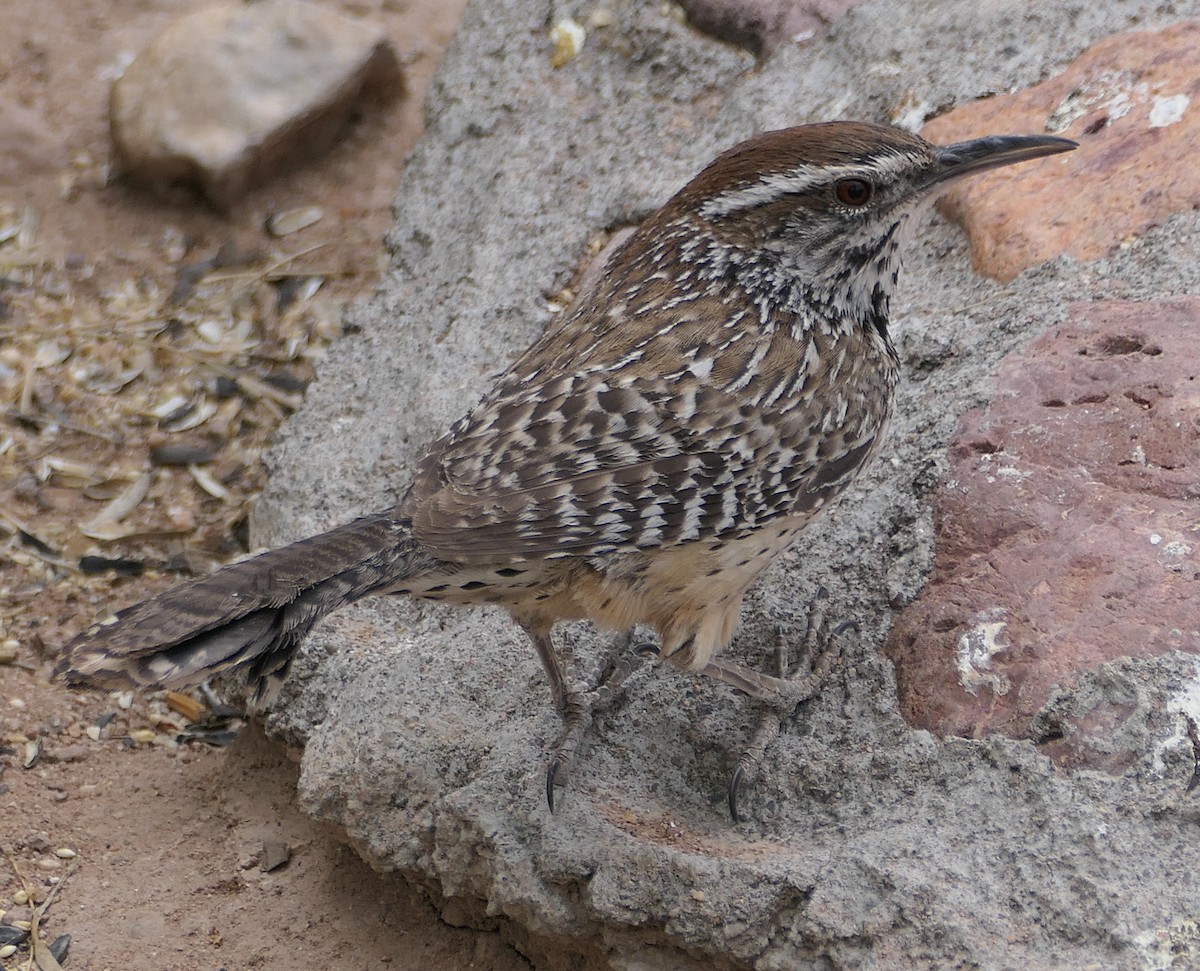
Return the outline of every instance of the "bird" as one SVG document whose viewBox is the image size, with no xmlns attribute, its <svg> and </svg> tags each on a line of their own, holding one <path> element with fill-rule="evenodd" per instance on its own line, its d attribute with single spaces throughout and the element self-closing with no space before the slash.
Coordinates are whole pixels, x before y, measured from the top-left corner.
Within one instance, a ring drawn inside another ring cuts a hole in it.
<svg viewBox="0 0 1200 971">
<path fill-rule="evenodd" d="M 263 701 L 286 675 L 297 645 L 322 617 L 367 595 L 404 595 L 463 606 L 501 605 L 527 634 L 543 666 L 553 702 L 566 723 L 545 775 L 548 806 L 596 712 L 612 702 L 637 655 L 652 652 L 674 668 L 713 676 L 766 703 L 768 713 L 747 754 L 778 732 L 779 715 L 819 690 L 818 678 L 763 673 L 719 657 L 735 634 L 744 593 L 879 452 L 894 408 L 900 371 L 888 320 L 906 242 L 923 205 L 966 176 L 1075 149 L 1069 139 L 1045 135 L 992 135 L 940 147 L 900 128 L 839 120 L 762 132 L 724 151 L 643 222 L 610 257 L 589 289 L 498 377 L 480 401 L 423 454 L 395 506 L 306 539 L 234 563 L 93 623 L 63 649 L 55 670 L 71 684 L 121 690 L 142 686 L 182 687 L 234 670 L 246 675 L 251 701 Z M 581 619 L 625 634 L 604 678 L 590 689 L 568 681 L 551 635 L 556 623 Z M 737 790 L 749 763 L 744 756 L 729 788 L 730 813 L 738 821 Z M 649 649 L 631 632 L 652 629 L 658 645 Z"/>
</svg>

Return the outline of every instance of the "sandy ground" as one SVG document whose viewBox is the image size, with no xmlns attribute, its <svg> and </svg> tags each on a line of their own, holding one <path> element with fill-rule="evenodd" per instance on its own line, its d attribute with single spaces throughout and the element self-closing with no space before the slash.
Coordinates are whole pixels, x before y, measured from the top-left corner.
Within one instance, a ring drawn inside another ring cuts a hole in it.
<svg viewBox="0 0 1200 971">
<path fill-rule="evenodd" d="M 175 739 L 188 720 L 157 696 L 133 698 L 71 692 L 49 679 L 55 648 L 111 605 L 123 605 L 172 583 L 182 567 L 200 568 L 239 553 L 239 529 L 263 479 L 259 457 L 339 325 L 341 306 L 366 294 L 377 279 L 401 160 L 420 134 L 422 95 L 461 10 L 462 0 L 350 0 L 332 5 L 384 24 L 406 67 L 407 95 L 387 109 L 363 116 L 329 156 L 283 175 L 223 215 L 184 195 L 161 201 L 123 184 L 109 174 L 106 108 L 109 84 L 120 64 L 174 17 L 195 7 L 189 0 L 17 0 L 6 5 L 0 40 L 0 141 L 0 513 L 0 906 L 6 922 L 36 919 L 44 943 L 70 934 L 64 967 L 126 971 L 312 967 L 520 969 L 529 965 L 494 933 L 449 928 L 416 893 L 371 871 L 350 851 L 294 808 L 296 768 L 251 728 L 227 747 Z M 209 286 L 206 307 L 179 310 L 181 328 L 224 298 L 269 303 L 280 288 L 263 267 L 322 277 L 320 294 L 297 310 L 250 314 L 259 333 L 255 351 L 213 363 L 154 344 L 147 368 L 122 389 L 99 394 L 79 382 L 84 366 L 124 359 L 133 344 L 175 339 L 162 325 L 179 270 L 231 243 L 247 255 L 245 279 Z M 145 419 L 146 404 L 175 393 L 197 396 L 226 368 L 269 381 L 286 375 L 285 393 L 252 395 L 222 408 L 226 424 L 198 430 L 201 443 L 223 445 L 211 471 L 226 493 L 215 497 L 185 470 L 148 464 L 148 448 L 178 440 Z M 151 487 L 125 535 L 109 542 L 83 536 L 80 527 L 138 475 L 149 472 Z M 272 240 L 262 228 L 271 212 L 319 204 L 327 216 L 296 236 Z M 137 578 L 79 570 L 81 555 L 121 559 L 145 571 Z M 24 948 L 0 966 L 27 968 L 30 952 Z"/>
</svg>

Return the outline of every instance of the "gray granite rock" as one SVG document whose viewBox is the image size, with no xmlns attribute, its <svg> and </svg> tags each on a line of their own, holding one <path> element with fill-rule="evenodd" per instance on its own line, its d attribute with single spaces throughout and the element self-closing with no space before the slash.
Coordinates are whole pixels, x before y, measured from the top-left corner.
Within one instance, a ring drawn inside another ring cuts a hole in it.
<svg viewBox="0 0 1200 971">
<path fill-rule="evenodd" d="M 1122 776 L 1062 773 L 1028 741 L 937 739 L 900 718 L 891 666 L 878 653 L 896 610 L 914 598 L 931 564 L 933 531 L 927 498 L 945 466 L 944 450 L 960 413 L 988 399 L 990 375 L 1003 355 L 1062 317 L 1067 301 L 1115 293 L 1134 300 L 1197 287 L 1199 224 L 1188 214 L 1106 263 L 1051 263 L 1002 288 L 972 276 L 962 239 L 932 215 L 921 228 L 895 315 L 907 379 L 889 449 L 868 474 L 749 596 L 734 655 L 759 664 L 778 636 L 797 639 L 812 591 L 827 584 L 836 614 L 858 620 L 841 678 L 792 720 L 757 784 L 744 792 L 745 825 L 728 821 L 723 787 L 756 715 L 753 705 L 719 685 L 650 668 L 632 679 L 627 700 L 599 723 L 598 742 L 582 751 L 558 815 L 547 814 L 542 795 L 545 754 L 559 729 L 534 652 L 503 614 L 405 602 L 362 604 L 336 615 L 309 641 L 267 730 L 304 751 L 300 798 L 312 813 L 335 824 L 374 867 L 398 871 L 442 901 L 455 924 L 497 920 L 540 969 L 604 965 L 622 969 L 906 967 L 1160 967 L 1198 961 L 1192 917 L 1200 910 L 1195 808 L 1184 794 L 1194 763 L 1176 711 L 1198 683 L 1194 659 L 1176 654 L 1134 662 L 1121 674 L 1139 684 L 1138 758 Z M 677 23 L 658 2 L 613 2 L 613 26 L 591 30 L 580 56 L 553 71 L 546 27 L 571 10 L 548 2 L 473 4 L 429 98 L 430 129 L 403 173 L 389 276 L 377 297 L 359 310 L 271 457 L 273 483 L 256 510 L 254 536 L 265 545 L 293 539 L 394 501 L 421 449 L 476 400 L 491 376 L 539 333 L 597 231 L 634 223 L 721 149 L 756 129 L 846 115 L 880 121 L 1031 83 L 1062 66 L 1096 37 L 1164 17 L 1151 2 L 1002 4 L 865 2 L 807 48 L 780 47 L 764 66 Z M 561 632 L 579 671 L 591 674 L 600 637 L 581 625 Z"/>
</svg>

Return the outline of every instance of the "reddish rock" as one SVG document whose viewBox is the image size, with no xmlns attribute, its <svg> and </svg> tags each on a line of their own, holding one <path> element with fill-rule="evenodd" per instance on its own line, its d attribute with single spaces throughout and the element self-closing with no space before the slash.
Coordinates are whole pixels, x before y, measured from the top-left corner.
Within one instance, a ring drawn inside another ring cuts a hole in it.
<svg viewBox="0 0 1200 971">
<path fill-rule="evenodd" d="M 923 135 L 935 142 L 946 143 L 992 133 L 1055 133 L 1080 141 L 1078 151 L 997 171 L 955 187 L 939 204 L 943 212 L 964 226 L 970 237 L 973 261 L 977 271 L 1002 281 L 1011 280 L 1027 267 L 1065 253 L 1086 260 L 1106 255 L 1128 238 L 1145 232 L 1172 214 L 1200 207 L 1200 165 L 1195 164 L 1200 132 L 1200 21 L 1185 21 L 1162 30 L 1117 34 L 1091 47 L 1058 76 L 1032 88 L 962 106 L 926 124 Z"/>
<path fill-rule="evenodd" d="M 1001 362 L 992 404 L 964 415 L 950 449 L 950 467 L 935 497 L 936 545 L 933 575 L 918 599 L 902 613 L 887 641 L 886 652 L 896 664 L 902 710 L 910 723 L 942 735 L 980 736 L 993 732 L 1046 739 L 1046 726 L 1032 721 L 1055 687 L 1071 688 L 1083 673 L 1115 658 L 1153 656 L 1176 650 L 1200 652 L 1200 298 L 1191 297 L 1147 303 L 1109 302 L 1072 305 L 1068 321 Z M 1087 751 L 1088 732 L 1108 732 L 1119 712 L 1086 712 L 1056 730 L 1067 734 L 1051 753 L 1066 764 L 1094 764 Z"/>
<path fill-rule="evenodd" d="M 834 23 L 862 0 L 681 0 L 680 4 L 693 26 L 724 41 L 746 48 L 759 57 L 769 56 L 781 43 L 804 42 L 825 34 Z"/>
</svg>

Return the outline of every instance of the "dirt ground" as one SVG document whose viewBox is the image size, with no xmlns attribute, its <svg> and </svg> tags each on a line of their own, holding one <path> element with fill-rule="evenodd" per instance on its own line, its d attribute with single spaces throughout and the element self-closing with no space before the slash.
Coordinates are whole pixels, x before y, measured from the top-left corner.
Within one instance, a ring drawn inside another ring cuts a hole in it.
<svg viewBox="0 0 1200 971">
<path fill-rule="evenodd" d="M 326 0 L 332 5 L 383 24 L 406 68 L 406 95 L 386 108 L 365 113 L 334 151 L 259 188 L 232 211 L 219 214 L 185 193 L 163 201 L 124 184 L 108 169 L 107 96 L 119 67 L 171 19 L 195 7 L 193 0 L 14 0 L 6 5 L 0 44 L 0 845 L 0 923 L 34 922 L 44 947 L 36 957 L 43 969 L 56 967 L 45 948 L 70 934 L 65 968 L 153 971 L 315 967 L 520 969 L 530 966 L 495 933 L 449 928 L 422 897 L 371 870 L 293 805 L 297 768 L 251 728 L 227 746 L 219 723 L 206 741 L 176 741 L 197 712 L 196 699 L 75 693 L 49 679 L 56 648 L 96 617 L 239 553 L 246 510 L 264 483 L 260 457 L 280 422 L 294 409 L 322 351 L 338 334 L 342 306 L 370 292 L 383 264 L 382 241 L 402 160 L 420 134 L 422 93 L 461 13 L 462 0 Z M 263 229 L 270 213 L 315 204 L 326 213 L 317 225 L 277 240 Z M 190 467 L 153 458 L 164 447 L 198 449 L 211 455 Z M 0 948 L 0 968 L 33 968 L 28 942 L 10 957 Z M 236 258 L 206 275 L 191 272 L 223 248 Z"/>
</svg>

